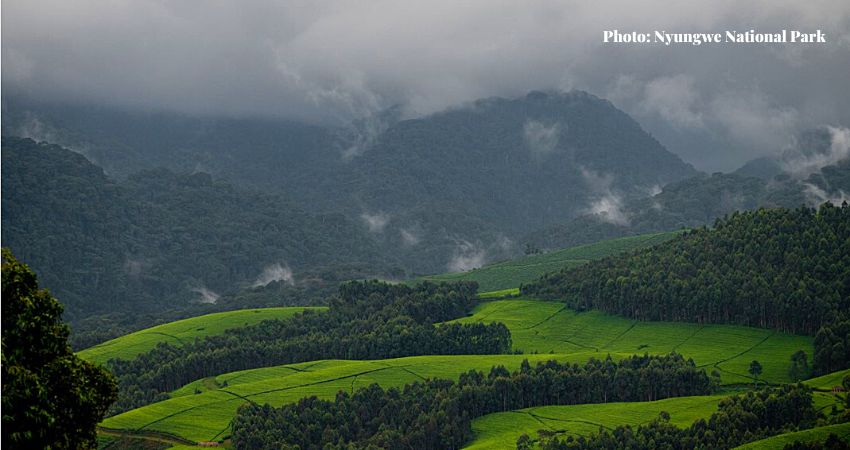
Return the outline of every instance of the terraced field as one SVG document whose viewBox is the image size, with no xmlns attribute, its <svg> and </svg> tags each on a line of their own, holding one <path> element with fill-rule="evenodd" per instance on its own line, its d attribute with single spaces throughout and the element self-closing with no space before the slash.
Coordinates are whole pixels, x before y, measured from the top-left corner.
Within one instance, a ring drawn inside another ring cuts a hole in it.
<svg viewBox="0 0 850 450">
<path fill-rule="evenodd" d="M 532 281 L 545 273 L 559 270 L 563 268 L 579 266 L 589 261 L 620 253 L 654 246 L 678 236 L 682 232 L 664 232 L 619 238 L 560 250 L 541 255 L 534 255 L 489 265 L 468 272 L 452 273 L 423 277 L 422 279 L 434 281 L 455 281 L 466 280 L 477 281 L 481 292 L 494 291 L 518 287 L 520 284 Z"/>
<path fill-rule="evenodd" d="M 589 404 L 563 406 L 551 406 L 530 408 L 508 412 L 491 414 L 474 420 L 472 426 L 475 439 L 466 449 L 515 449 L 517 440 L 523 433 L 536 440 L 538 429 L 566 435 L 589 435 L 598 431 L 601 427 L 610 429 L 620 425 L 637 425 L 649 422 L 664 410 L 670 414 L 672 424 L 683 427 L 688 426 L 696 420 L 710 416 L 716 409 L 719 401 L 723 395 L 674 398 L 651 402 L 627 403 Z"/>
<path fill-rule="evenodd" d="M 723 384 L 750 383 L 754 381 L 747 372 L 751 360 L 759 360 L 764 370 L 759 380 L 770 382 L 789 382 L 788 371 L 790 356 L 799 349 L 809 355 L 813 354 L 812 337 L 791 335 L 763 329 L 726 325 L 705 325 L 677 322 L 641 322 L 596 311 L 579 313 L 566 308 L 561 303 L 522 299 L 490 301 L 479 305 L 471 316 L 457 320 L 461 322 L 502 322 L 510 328 L 514 347 L 525 352 L 568 354 L 579 352 L 591 352 L 603 357 L 607 353 L 632 354 L 638 353 L 665 354 L 674 351 L 694 359 L 696 363 L 710 371 L 719 370 Z"/>
<path fill-rule="evenodd" d="M 322 310 L 327 309 L 322 307 L 280 307 L 272 308 L 248 309 L 209 314 L 177 321 L 149 328 L 120 337 L 81 351 L 77 353 L 83 359 L 102 364 L 113 358 L 124 359 L 131 359 L 154 348 L 161 342 L 177 345 L 192 341 L 197 338 L 221 334 L 227 329 L 237 328 L 255 324 L 267 320 L 288 318 L 299 312 L 309 309 L 316 310 Z"/>
<path fill-rule="evenodd" d="M 514 371 L 526 357 L 531 363 L 553 359 L 580 363 L 594 355 L 586 353 L 575 353 L 570 355 L 485 355 L 463 356 L 426 356 L 370 361 L 328 360 L 234 372 L 194 382 L 172 393 L 173 398 L 106 419 L 101 425 L 108 429 L 165 433 L 198 442 L 216 440 L 228 434 L 230 422 L 239 406 L 248 401 L 262 404 L 267 403 L 277 406 L 313 395 L 324 398 L 333 398 L 339 390 L 350 391 L 376 383 L 386 387 L 400 386 L 430 377 L 451 378 L 456 379 L 460 374 L 473 369 L 487 371 L 495 365 L 503 365 Z"/>
</svg>

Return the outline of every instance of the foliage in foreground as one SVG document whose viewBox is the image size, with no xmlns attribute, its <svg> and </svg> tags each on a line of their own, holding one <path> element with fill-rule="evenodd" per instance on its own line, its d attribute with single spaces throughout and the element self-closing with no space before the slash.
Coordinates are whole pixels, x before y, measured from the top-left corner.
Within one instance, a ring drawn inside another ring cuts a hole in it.
<svg viewBox="0 0 850 450">
<path fill-rule="evenodd" d="M 96 446 L 95 428 L 116 396 L 115 382 L 108 372 L 75 356 L 67 342 L 69 329 L 61 320 L 62 305 L 44 289 L 39 289 L 36 276 L 26 265 L 17 261 L 8 249 L 2 249 L 2 444 L 17 448 L 42 448 L 65 449 L 90 448 Z"/>
<path fill-rule="evenodd" d="M 238 450 L 284 448 L 317 449 L 340 448 L 458 448 L 471 437 L 471 420 L 490 413 L 534 406 L 627 401 L 646 401 L 678 396 L 700 395 L 709 393 L 714 388 L 709 377 L 691 361 L 672 353 L 665 356 L 633 356 L 614 363 L 610 357 L 602 361 L 594 359 L 582 366 L 548 361 L 533 367 L 525 360 L 519 370 L 512 373 L 500 366 L 495 367 L 486 375 L 482 372 L 472 371 L 462 374 L 457 384 L 449 380 L 433 379 L 405 386 L 402 390 L 394 388 L 386 390 L 374 384 L 351 395 L 341 391 L 333 402 L 312 397 L 279 408 L 249 404 L 242 407 L 233 423 L 233 440 Z"/>
</svg>

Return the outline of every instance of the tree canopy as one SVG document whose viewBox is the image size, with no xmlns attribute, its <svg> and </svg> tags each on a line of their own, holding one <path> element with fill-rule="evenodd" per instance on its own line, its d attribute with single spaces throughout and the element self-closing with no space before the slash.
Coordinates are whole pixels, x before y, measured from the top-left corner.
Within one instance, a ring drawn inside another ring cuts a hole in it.
<svg viewBox="0 0 850 450">
<path fill-rule="evenodd" d="M 3 443 L 13 448 L 42 448 L 65 449 L 92 448 L 96 446 L 96 425 L 104 416 L 109 406 L 116 398 L 117 389 L 113 377 L 103 369 L 76 357 L 67 342 L 69 330 L 61 319 L 62 305 L 44 289 L 39 289 L 36 276 L 26 265 L 17 261 L 8 249 L 2 249 L 2 431 Z"/>
</svg>

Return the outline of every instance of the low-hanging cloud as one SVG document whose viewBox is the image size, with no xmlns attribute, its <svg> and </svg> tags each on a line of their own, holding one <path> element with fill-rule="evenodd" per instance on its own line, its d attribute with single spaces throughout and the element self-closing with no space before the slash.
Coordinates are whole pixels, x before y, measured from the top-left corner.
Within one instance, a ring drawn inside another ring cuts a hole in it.
<svg viewBox="0 0 850 450">
<path fill-rule="evenodd" d="M 630 222 L 627 214 L 625 210 L 625 203 L 622 195 L 613 188 L 613 176 L 609 174 L 600 174 L 591 170 L 582 167 L 581 171 L 583 179 L 590 191 L 590 203 L 589 207 L 585 209 L 585 213 L 591 214 L 602 221 L 622 226 L 628 226 Z"/>
<path fill-rule="evenodd" d="M 486 250 L 477 245 L 465 240 L 459 240 L 452 256 L 447 266 L 448 272 L 465 272 L 483 266 L 486 260 Z"/>
<path fill-rule="evenodd" d="M 804 187 L 804 192 L 810 205 L 817 206 L 823 203 L 828 202 L 834 205 L 840 205 L 844 202 L 850 203 L 850 196 L 842 190 L 838 190 L 835 192 L 830 193 L 819 187 L 809 183 L 803 183 Z"/>
<path fill-rule="evenodd" d="M 419 232 L 413 229 L 409 228 L 403 228 L 399 231 L 403 244 L 408 247 L 415 246 L 421 242 L 421 237 Z"/>
<path fill-rule="evenodd" d="M 550 153 L 557 147 L 560 137 L 560 126 L 557 122 L 550 125 L 534 120 L 528 120 L 523 127 L 523 134 L 524 140 L 531 153 L 537 156 L 542 156 Z"/>
<path fill-rule="evenodd" d="M 197 286 L 199 287 L 192 288 L 191 291 L 199 295 L 195 301 L 199 303 L 208 304 L 215 304 L 221 296 L 219 294 L 203 286 Z"/>
<path fill-rule="evenodd" d="M 287 264 L 275 263 L 265 267 L 261 274 L 260 274 L 252 285 L 252 287 L 262 287 L 274 282 L 282 282 L 289 285 L 294 285 L 295 283 L 293 272 Z"/>
<path fill-rule="evenodd" d="M 425 114 L 487 96 L 518 96 L 535 89 L 583 89 L 603 96 L 611 94 L 616 105 L 634 115 L 652 131 L 671 125 L 686 130 L 703 129 L 746 154 L 764 154 L 772 143 L 762 143 L 777 121 L 804 128 L 820 123 L 850 124 L 849 81 L 843 74 L 850 73 L 850 4 L 844 0 L 762 0 L 743 3 L 729 0 L 690 2 L 687 8 L 671 8 L 668 0 L 649 0 L 636 9 L 633 2 L 542 1 L 502 3 L 496 8 L 488 0 L 366 1 L 250 0 L 199 5 L 193 2 L 16 0 L 3 1 L 2 77 L 4 94 L 41 100 L 83 102 L 146 110 L 170 110 L 193 114 L 236 116 L 270 116 L 339 124 L 400 104 L 409 115 Z M 602 44 L 602 31 L 616 28 L 622 31 L 719 32 L 730 30 L 823 29 L 828 44 L 795 47 L 790 45 L 641 46 Z M 719 115 L 743 109 L 728 99 L 756 89 L 765 104 L 746 113 L 761 116 L 744 130 Z M 368 138 L 343 150 L 343 157 L 357 156 L 368 143 Z M 702 156 L 685 144 L 680 148 L 689 158 Z"/>
<path fill-rule="evenodd" d="M 826 126 L 830 142 L 825 148 L 794 148 L 786 152 L 781 161 L 783 169 L 796 178 L 803 179 L 814 173 L 820 172 L 824 167 L 835 164 L 850 157 L 850 128 Z"/>
<path fill-rule="evenodd" d="M 384 229 L 389 222 L 390 218 L 388 214 L 383 213 L 379 212 L 374 214 L 366 213 L 362 213 L 360 217 L 366 225 L 369 231 L 373 233 L 382 233 Z"/>
</svg>

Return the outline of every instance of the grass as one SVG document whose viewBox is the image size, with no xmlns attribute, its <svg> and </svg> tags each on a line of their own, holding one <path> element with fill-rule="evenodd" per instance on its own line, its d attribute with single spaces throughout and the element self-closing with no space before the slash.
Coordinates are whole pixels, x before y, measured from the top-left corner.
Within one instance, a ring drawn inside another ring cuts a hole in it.
<svg viewBox="0 0 850 450">
<path fill-rule="evenodd" d="M 700 418 L 708 418 L 716 409 L 717 403 L 724 395 L 675 398 L 652 402 L 619 403 L 537 407 L 488 415 L 474 420 L 472 425 L 475 438 L 466 449 L 516 449 L 516 441 L 523 433 L 536 440 L 539 429 L 565 436 L 587 436 L 598 431 L 600 427 L 610 429 L 622 425 L 638 425 L 650 422 L 663 410 L 671 415 L 670 423 L 680 427 L 687 427 Z M 806 441 L 825 440 L 832 432 L 846 439 L 850 438 L 850 424 L 843 424 L 781 435 L 739 447 L 743 449 L 782 449 L 785 444 L 798 440 Z M 843 403 L 843 399 L 828 392 L 814 392 L 815 408 L 824 411 Z M 833 386 L 835 378 L 839 380 L 850 371 L 845 370 L 803 382 L 816 389 Z"/>
<path fill-rule="evenodd" d="M 709 370 L 719 370 L 724 384 L 751 383 L 745 367 L 755 358 L 764 366 L 763 381 L 785 382 L 791 354 L 800 349 L 812 354 L 812 339 L 746 327 L 657 322 L 638 322 L 597 312 L 578 313 L 553 302 L 517 299 L 492 301 L 480 304 L 471 316 L 458 320 L 464 322 L 503 322 L 511 329 L 515 347 L 523 349 L 526 355 L 425 356 L 373 361 L 328 360 L 234 372 L 193 382 L 173 392 L 171 399 L 150 405 L 108 419 L 102 424 L 106 428 L 163 432 L 195 441 L 217 440 L 229 433 L 229 424 L 239 406 L 247 401 L 278 406 L 311 395 L 331 399 L 339 390 L 352 391 L 375 382 L 385 387 L 399 386 L 429 377 L 456 378 L 462 373 L 472 369 L 488 371 L 494 364 L 516 369 L 525 357 L 532 362 L 552 359 L 581 363 L 592 357 L 603 358 L 609 353 L 616 358 L 643 352 L 662 354 L 676 350 Z"/>
<path fill-rule="evenodd" d="M 92 362 L 103 364 L 113 358 L 129 360 L 156 347 L 160 342 L 180 345 L 198 338 L 221 334 L 227 329 L 236 328 L 256 324 L 265 320 L 280 319 L 288 318 L 306 309 L 321 310 L 326 308 L 290 307 L 248 309 L 209 314 L 168 323 L 138 331 L 97 345 L 76 353 L 79 357 Z"/>
<path fill-rule="evenodd" d="M 748 373 L 749 363 L 756 359 L 763 365 L 763 373 L 759 379 L 770 383 L 789 382 L 788 372 L 791 354 L 802 349 L 808 356 L 813 354 L 812 337 L 791 335 L 770 330 L 728 325 L 703 325 L 679 322 L 642 322 L 594 311 L 578 313 L 559 303 L 524 299 L 489 301 L 478 306 L 471 316 L 456 320 L 463 323 L 480 322 L 502 322 L 510 329 L 514 347 L 525 352 L 568 354 L 578 352 L 598 354 L 602 358 L 606 353 L 629 354 L 665 354 L 674 351 L 694 359 L 698 366 L 705 367 L 708 372 L 719 370 L 723 384 L 750 383 L 755 381 Z"/>
<path fill-rule="evenodd" d="M 463 280 L 478 281 L 480 292 L 495 291 L 518 287 L 520 284 L 532 281 L 546 273 L 559 270 L 565 268 L 576 267 L 593 260 L 616 254 L 653 246 L 678 236 L 681 232 L 677 231 L 639 235 L 602 241 L 596 243 L 573 247 L 540 255 L 533 255 L 507 261 L 492 264 L 467 272 L 451 273 L 422 277 L 423 280 L 440 281 L 458 281 Z"/>
<path fill-rule="evenodd" d="M 475 439 L 466 449 L 515 449 L 517 440 L 522 434 L 526 434 L 533 439 L 537 439 L 539 429 L 562 435 L 589 435 L 598 431 L 600 427 L 609 429 L 622 425 L 637 425 L 646 423 L 657 417 L 660 412 L 665 411 L 670 414 L 672 424 L 683 427 L 688 426 L 699 418 L 706 418 L 716 411 L 718 402 L 724 395 L 674 398 L 651 402 L 590 404 L 536 407 L 501 413 L 491 414 L 474 420 L 472 426 Z"/>
<path fill-rule="evenodd" d="M 572 362 L 583 362 L 593 356 L 584 352 L 570 355 L 495 355 L 425 356 L 369 361 L 327 360 L 227 373 L 211 379 L 198 380 L 172 393 L 172 398 L 140 408 L 106 419 L 101 425 L 109 429 L 165 433 L 198 442 L 217 440 L 229 434 L 229 427 L 238 407 L 248 401 L 279 406 L 311 395 L 331 399 L 341 390 L 350 392 L 374 383 L 387 387 L 399 387 L 428 377 L 457 378 L 460 374 L 473 369 L 487 371 L 495 365 L 504 365 L 512 370 L 518 368 L 523 359 L 528 358 L 531 363 L 553 359 Z"/>
<path fill-rule="evenodd" d="M 847 370 L 838 371 L 805 381 L 805 383 L 815 389 L 822 390 L 831 390 L 833 387 L 842 385 L 842 381 L 844 377 L 850 375 L 850 369 L 845 369 Z"/>
<path fill-rule="evenodd" d="M 740 450 L 781 450 L 787 445 L 796 441 L 807 442 L 822 442 L 826 440 L 830 434 L 834 434 L 846 441 L 850 442 L 850 422 L 841 424 L 819 427 L 807 430 L 784 434 L 753 442 L 736 448 Z"/>
</svg>

